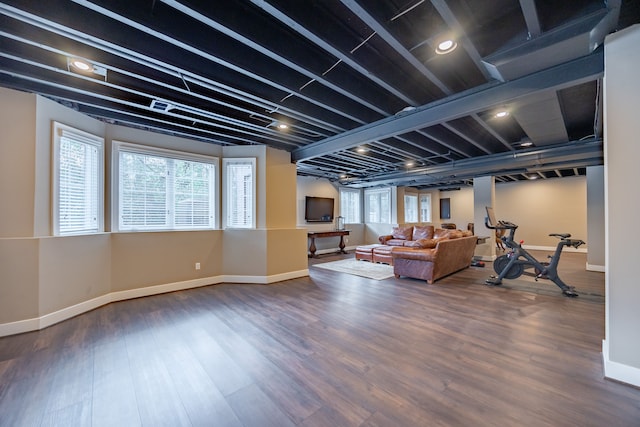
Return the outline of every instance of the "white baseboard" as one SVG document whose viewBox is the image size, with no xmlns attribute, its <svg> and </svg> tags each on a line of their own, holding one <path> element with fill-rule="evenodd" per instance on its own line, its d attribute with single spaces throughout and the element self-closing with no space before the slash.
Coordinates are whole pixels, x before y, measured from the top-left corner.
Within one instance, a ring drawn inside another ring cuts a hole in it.
<svg viewBox="0 0 640 427">
<path fill-rule="evenodd" d="M 640 387 L 640 369 L 638 368 L 622 364 L 618 362 L 611 361 L 609 358 L 609 346 L 607 340 L 603 340 L 602 349 L 604 372 L 604 376 L 607 378 L 629 384 L 636 387 Z"/>
<path fill-rule="evenodd" d="M 605 273 L 606 271 L 606 267 L 602 265 L 598 265 L 586 263 L 586 270 L 588 271 L 601 272 Z"/>
<path fill-rule="evenodd" d="M 51 313 L 46 314 L 38 318 L 38 329 L 43 329 L 47 327 L 89 311 L 112 302 L 111 294 L 107 294 L 96 298 L 73 305 Z M 0 325 L 0 336 L 2 336 L 2 325 Z"/>
<path fill-rule="evenodd" d="M 40 318 L 32 318 L 8 323 L 0 324 L 0 337 L 18 334 L 32 331 L 42 329 L 40 326 Z"/>
<path fill-rule="evenodd" d="M 171 292 L 224 283 L 240 283 L 269 284 L 310 275 L 307 269 L 268 276 L 243 276 L 223 275 L 152 286 L 113 292 L 35 318 L 0 324 L 0 337 L 18 334 L 42 329 L 113 302 Z"/>
<path fill-rule="evenodd" d="M 308 269 L 307 269 L 297 271 L 268 276 L 253 276 L 231 275 L 225 275 L 220 282 L 231 283 L 240 283 L 263 284 L 269 284 L 306 276 L 310 275 Z"/>
</svg>

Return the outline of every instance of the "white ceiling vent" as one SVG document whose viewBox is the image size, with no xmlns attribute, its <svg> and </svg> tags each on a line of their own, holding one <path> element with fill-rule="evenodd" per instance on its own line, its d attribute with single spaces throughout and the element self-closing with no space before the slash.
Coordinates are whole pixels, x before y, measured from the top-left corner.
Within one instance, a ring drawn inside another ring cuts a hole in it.
<svg viewBox="0 0 640 427">
<path fill-rule="evenodd" d="M 170 110 L 174 108 L 174 106 L 170 103 L 166 101 L 158 100 L 152 100 L 150 107 L 153 110 L 165 112 L 169 112 Z"/>
</svg>

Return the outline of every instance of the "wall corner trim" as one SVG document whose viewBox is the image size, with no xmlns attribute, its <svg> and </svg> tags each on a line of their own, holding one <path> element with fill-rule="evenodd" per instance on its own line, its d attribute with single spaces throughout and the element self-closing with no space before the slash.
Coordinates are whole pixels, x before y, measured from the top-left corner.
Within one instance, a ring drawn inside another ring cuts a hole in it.
<svg viewBox="0 0 640 427">
<path fill-rule="evenodd" d="M 609 345 L 607 340 L 603 340 L 602 348 L 602 352 L 604 371 L 604 377 L 613 380 L 625 383 L 636 387 L 640 387 L 640 369 L 617 362 L 611 361 L 609 357 Z"/>
</svg>

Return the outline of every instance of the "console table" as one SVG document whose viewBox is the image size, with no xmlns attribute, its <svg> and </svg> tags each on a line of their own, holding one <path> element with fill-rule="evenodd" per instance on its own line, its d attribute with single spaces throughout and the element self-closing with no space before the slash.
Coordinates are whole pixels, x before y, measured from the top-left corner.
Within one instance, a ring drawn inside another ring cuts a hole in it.
<svg viewBox="0 0 640 427">
<path fill-rule="evenodd" d="M 335 230 L 331 231 L 307 232 L 310 241 L 309 252 L 310 252 L 309 257 L 312 258 L 316 257 L 315 253 L 316 251 L 315 239 L 318 238 L 335 237 L 340 236 L 339 251 L 341 253 L 346 253 L 344 250 L 345 245 L 344 240 L 344 236 L 348 236 L 351 230 Z"/>
</svg>

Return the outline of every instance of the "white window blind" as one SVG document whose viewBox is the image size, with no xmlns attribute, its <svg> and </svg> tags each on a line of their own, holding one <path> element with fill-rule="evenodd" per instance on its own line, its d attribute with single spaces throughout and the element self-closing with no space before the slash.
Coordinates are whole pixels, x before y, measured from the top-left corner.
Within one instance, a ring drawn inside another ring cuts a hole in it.
<svg viewBox="0 0 640 427">
<path fill-rule="evenodd" d="M 117 214 L 117 227 L 118 231 L 147 230 L 165 230 L 210 229 L 215 228 L 216 201 L 215 196 L 215 180 L 217 159 L 204 156 L 199 156 L 176 152 L 142 147 L 131 144 L 114 142 L 114 149 L 117 154 L 117 177 L 118 181 Z"/>
<path fill-rule="evenodd" d="M 418 223 L 418 196 L 414 195 L 404 194 L 404 205 L 405 223 Z"/>
<path fill-rule="evenodd" d="M 99 137 L 74 129 L 59 123 L 54 122 L 54 145 L 53 168 L 54 173 L 53 198 L 53 215 L 54 235 L 64 235 L 102 232 L 103 224 L 103 160 L 104 140 Z"/>
<path fill-rule="evenodd" d="M 229 228 L 256 228 L 256 181 L 255 176 L 256 162 L 256 158 L 237 158 L 235 159 L 223 159 L 223 175 L 225 180 L 224 189 L 225 187 L 224 203 L 226 215 L 225 220 L 225 226 Z"/>
<path fill-rule="evenodd" d="M 361 222 L 361 206 L 360 189 L 354 189 L 340 188 L 340 215 L 345 218 L 345 223 L 353 224 Z"/>
<path fill-rule="evenodd" d="M 431 222 L 431 194 L 420 194 L 420 222 L 427 223 Z"/>
<path fill-rule="evenodd" d="M 391 222 L 391 192 L 389 188 L 377 189 L 365 190 L 365 214 L 366 222 L 373 223 L 383 223 L 387 224 Z"/>
</svg>

